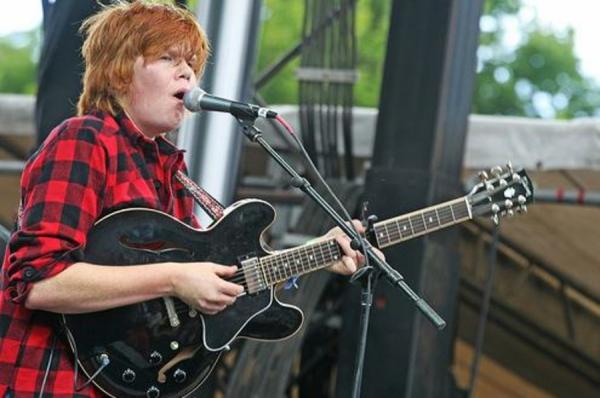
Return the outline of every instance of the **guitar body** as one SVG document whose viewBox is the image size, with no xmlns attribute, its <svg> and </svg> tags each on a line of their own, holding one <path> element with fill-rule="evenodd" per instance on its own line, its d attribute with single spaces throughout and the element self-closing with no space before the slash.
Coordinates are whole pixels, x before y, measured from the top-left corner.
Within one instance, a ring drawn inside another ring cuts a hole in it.
<svg viewBox="0 0 600 398">
<path fill-rule="evenodd" d="M 175 324 L 169 316 L 167 299 L 157 299 L 104 311 L 84 314 L 62 315 L 69 341 L 85 374 L 90 377 L 107 362 L 93 381 L 103 392 L 114 397 L 186 397 L 197 389 L 210 373 L 221 354 L 237 336 L 274 341 L 289 337 L 299 329 L 303 321 L 303 314 L 297 307 L 280 303 L 271 287 L 256 294 L 240 296 L 232 306 L 212 317 L 197 313 L 177 299 L 170 299 L 177 316 Z M 265 202 L 256 199 L 240 202 L 229 208 L 225 216 L 207 230 L 197 230 L 160 211 L 139 208 L 122 210 L 108 215 L 97 222 L 89 234 L 84 261 L 105 265 L 126 265 L 168 262 L 212 262 L 222 264 L 238 264 L 250 257 L 261 257 L 269 254 L 261 245 L 261 236 L 274 220 L 274 209 Z"/>
</svg>

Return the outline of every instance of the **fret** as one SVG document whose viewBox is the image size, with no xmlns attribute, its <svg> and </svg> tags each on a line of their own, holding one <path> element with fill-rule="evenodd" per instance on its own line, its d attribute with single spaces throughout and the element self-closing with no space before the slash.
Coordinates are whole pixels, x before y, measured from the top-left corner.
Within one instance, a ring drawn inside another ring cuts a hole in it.
<svg viewBox="0 0 600 398">
<path fill-rule="evenodd" d="M 472 219 L 473 217 L 472 211 L 471 207 L 467 198 L 465 196 L 464 200 L 464 204 L 466 209 L 467 209 L 468 219 Z"/>
<path fill-rule="evenodd" d="M 406 218 L 408 221 L 410 227 L 411 233 L 411 235 L 415 236 L 415 230 L 411 221 L 410 217 L 406 217 Z"/>
<path fill-rule="evenodd" d="M 391 242 L 392 241 L 396 240 L 397 231 L 396 227 L 393 222 L 390 222 L 386 223 L 386 229 L 388 232 L 388 238 Z"/>
<path fill-rule="evenodd" d="M 418 236 L 458 223 L 470 218 L 470 209 L 464 197 L 451 201 L 391 219 L 377 223 L 373 226 L 377 239 L 377 244 L 382 248 Z"/>
<path fill-rule="evenodd" d="M 341 250 L 336 241 L 334 240 L 333 239 L 329 245 L 329 247 L 332 252 L 332 258 L 333 262 L 339 261 L 341 258 Z"/>
<path fill-rule="evenodd" d="M 282 267 L 281 271 L 282 271 L 283 280 L 288 280 L 291 276 L 289 268 L 290 267 L 290 263 L 292 259 L 292 252 L 288 251 L 289 252 L 284 252 L 284 254 L 282 257 Z"/>
<path fill-rule="evenodd" d="M 278 262 L 277 258 L 271 258 L 271 260 L 269 263 L 269 271 L 271 275 L 272 284 L 274 284 L 278 283 L 277 270 L 277 262 Z"/>
<path fill-rule="evenodd" d="M 422 214 L 419 214 L 412 216 L 409 218 L 415 234 L 420 234 L 426 231 L 426 228 L 424 223 L 424 219 L 422 218 Z"/>
<path fill-rule="evenodd" d="M 387 224 L 389 223 L 384 223 L 383 226 L 385 231 L 385 235 L 386 235 L 388 241 L 392 241 L 391 240 L 390 234 L 388 230 L 388 226 Z"/>
<path fill-rule="evenodd" d="M 399 225 L 400 225 L 399 229 L 401 233 L 401 236 L 403 239 L 411 237 L 413 234 L 412 227 L 410 223 L 409 218 L 404 217 L 399 220 Z"/>
<path fill-rule="evenodd" d="M 295 258 L 293 268 L 292 266 L 293 275 L 297 275 L 300 274 L 301 266 L 303 262 L 303 259 L 306 254 L 306 252 L 305 248 L 301 247 L 298 250 L 297 256 Z"/>
<path fill-rule="evenodd" d="M 378 238 L 382 239 L 381 240 L 380 244 L 386 244 L 390 243 L 390 239 L 388 234 L 385 231 L 386 228 L 385 227 L 386 223 L 382 223 L 381 225 L 377 226 L 377 228 L 379 231 L 377 233 Z"/>
<path fill-rule="evenodd" d="M 456 221 L 463 219 L 467 219 L 470 218 L 468 209 L 465 203 L 461 201 L 461 202 L 454 203 L 452 206 L 453 212 L 456 218 Z"/>
<path fill-rule="evenodd" d="M 439 210 L 437 210 L 440 221 L 441 224 L 446 225 L 451 224 L 454 222 L 454 218 L 452 213 L 451 210 L 451 206 L 444 206 L 439 208 Z"/>
<path fill-rule="evenodd" d="M 288 254 L 284 251 L 281 257 L 280 255 L 278 258 L 276 270 L 277 270 L 277 278 L 279 282 L 286 281 L 284 269 L 285 256 Z"/>
<path fill-rule="evenodd" d="M 441 226 L 442 224 L 441 220 L 440 219 L 439 211 L 439 207 L 435 207 L 434 210 L 435 215 L 438 223 L 438 226 Z"/>
<path fill-rule="evenodd" d="M 440 225 L 439 219 L 438 219 L 436 214 L 435 211 L 426 211 L 422 213 L 426 227 L 428 230 L 433 229 L 437 229 Z"/>
<path fill-rule="evenodd" d="M 266 285 L 271 285 L 272 283 L 272 279 L 269 274 L 268 270 L 268 266 L 265 264 L 269 261 L 266 257 L 263 262 L 262 260 L 259 267 L 264 280 Z"/>
<path fill-rule="evenodd" d="M 395 241 L 402 238 L 402 236 L 400 228 L 399 220 L 395 219 L 393 219 L 392 218 L 391 223 L 393 226 L 393 234 L 390 238 L 391 241 Z"/>
<path fill-rule="evenodd" d="M 304 273 L 310 270 L 310 264 L 316 262 L 316 255 L 315 246 L 317 245 L 311 245 L 310 248 L 309 257 L 308 255 L 308 260 L 303 263 L 302 269 L 302 273 Z"/>
<path fill-rule="evenodd" d="M 308 265 L 307 270 L 307 271 L 317 267 L 315 266 L 323 262 L 323 247 L 321 244 L 317 244 L 313 246 L 314 248 L 315 255 L 312 262 L 307 264 Z"/>
<path fill-rule="evenodd" d="M 282 277 L 281 269 L 282 265 L 282 256 L 278 256 L 275 261 L 274 272 L 275 270 L 275 279 L 279 282 L 280 282 L 285 279 L 283 278 Z"/>
<path fill-rule="evenodd" d="M 275 283 L 275 279 L 272 273 L 272 259 L 270 258 L 264 258 L 261 267 L 265 276 L 266 281 L 268 281 L 268 284 L 271 285 Z"/>
</svg>

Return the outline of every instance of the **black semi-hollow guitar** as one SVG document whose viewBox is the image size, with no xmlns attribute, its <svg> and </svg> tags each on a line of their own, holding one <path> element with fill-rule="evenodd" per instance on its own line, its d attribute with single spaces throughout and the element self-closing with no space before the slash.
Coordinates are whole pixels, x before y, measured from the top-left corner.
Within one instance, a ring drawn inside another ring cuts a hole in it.
<svg viewBox="0 0 600 398">
<path fill-rule="evenodd" d="M 294 276 L 308 273 L 329 266 L 340 258 L 341 251 L 334 238 L 275 253 L 267 252 L 261 244 L 261 236 L 274 220 L 275 212 L 269 204 L 258 199 L 239 202 L 227 209 L 225 216 L 207 230 L 197 230 L 160 211 L 138 208 L 126 209 L 109 214 L 98 221 L 89 233 L 85 254 L 85 261 L 98 264 L 126 265 L 165 262 L 213 262 L 223 264 L 238 264 L 239 270 L 230 280 L 243 286 L 244 292 L 235 303 L 216 315 L 203 315 L 177 299 L 167 297 L 99 312 L 62 316 L 71 347 L 87 379 L 92 378 L 97 387 L 111 397 L 185 397 L 193 393 L 208 376 L 221 354 L 238 337 L 272 340 L 284 339 L 294 334 L 303 324 L 303 314 L 299 308 L 280 302 L 274 293 L 274 286 Z M 497 168 L 494 178 L 483 180 L 466 196 L 391 219 L 375 223 L 367 234 L 373 245 L 382 248 L 483 215 L 491 215 L 496 222 L 500 216 L 523 210 L 532 197 L 533 189 L 525 172 Z"/>
</svg>

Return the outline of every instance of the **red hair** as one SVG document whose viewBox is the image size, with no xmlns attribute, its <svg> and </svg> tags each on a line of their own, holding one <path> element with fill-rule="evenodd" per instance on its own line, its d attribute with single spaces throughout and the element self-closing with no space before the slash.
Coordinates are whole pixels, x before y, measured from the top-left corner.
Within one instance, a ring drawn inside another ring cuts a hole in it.
<svg viewBox="0 0 600 398">
<path fill-rule="evenodd" d="M 175 5 L 138 0 L 131 3 L 120 1 L 105 8 L 82 23 L 81 32 L 87 35 L 82 48 L 82 53 L 85 63 L 85 72 L 83 78 L 83 91 L 79 99 L 78 106 L 79 115 L 95 110 L 116 114 L 123 110 L 120 100 L 126 95 L 132 80 L 134 62 L 141 55 L 145 62 L 157 59 L 173 46 L 179 50 L 178 56 L 183 60 L 191 63 L 197 78 L 202 74 L 206 60 L 209 54 L 209 43 L 203 30 L 192 13 L 186 9 Z"/>
</svg>

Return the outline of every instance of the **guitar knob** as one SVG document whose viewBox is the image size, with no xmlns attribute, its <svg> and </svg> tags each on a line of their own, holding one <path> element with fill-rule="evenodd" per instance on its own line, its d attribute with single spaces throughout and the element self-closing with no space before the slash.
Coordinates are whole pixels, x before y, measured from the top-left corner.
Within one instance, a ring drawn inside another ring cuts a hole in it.
<svg viewBox="0 0 600 398">
<path fill-rule="evenodd" d="M 176 383 L 182 383 L 186 380 L 187 376 L 186 372 L 185 371 L 181 369 L 177 369 L 173 374 L 173 377 Z"/>
<path fill-rule="evenodd" d="M 153 365 L 156 365 L 161 363 L 163 359 L 162 355 L 157 351 L 153 351 L 150 355 L 149 359 L 149 363 Z"/>
<path fill-rule="evenodd" d="M 136 374 L 132 369 L 128 368 L 122 373 L 122 380 L 127 383 L 132 383 L 135 381 L 136 375 Z"/>
<path fill-rule="evenodd" d="M 146 392 L 146 397 L 149 398 L 158 398 L 160 395 L 160 391 L 157 387 L 153 386 L 151 386 Z"/>
</svg>

